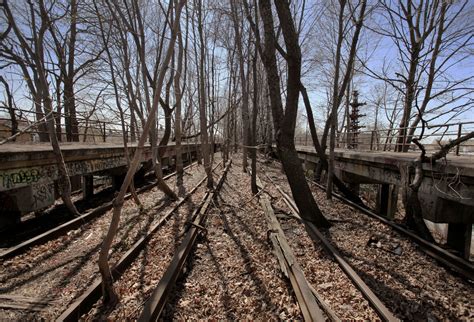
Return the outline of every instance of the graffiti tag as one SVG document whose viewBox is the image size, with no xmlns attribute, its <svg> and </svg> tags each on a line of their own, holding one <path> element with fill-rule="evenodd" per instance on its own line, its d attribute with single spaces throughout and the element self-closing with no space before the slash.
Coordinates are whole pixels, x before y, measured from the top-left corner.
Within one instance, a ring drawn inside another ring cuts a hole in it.
<svg viewBox="0 0 474 322">
<path fill-rule="evenodd" d="M 29 184 L 34 183 L 40 180 L 42 176 L 38 169 L 23 169 L 21 170 L 17 170 L 17 172 L 9 173 L 0 173 L 0 178 L 2 178 L 2 184 L 4 188 L 11 188 L 16 185 L 23 184 Z"/>
<path fill-rule="evenodd" d="M 33 208 L 35 209 L 39 209 L 47 206 L 53 203 L 54 201 L 54 188 L 53 184 L 45 184 L 43 185 L 34 186 L 33 189 Z"/>
</svg>

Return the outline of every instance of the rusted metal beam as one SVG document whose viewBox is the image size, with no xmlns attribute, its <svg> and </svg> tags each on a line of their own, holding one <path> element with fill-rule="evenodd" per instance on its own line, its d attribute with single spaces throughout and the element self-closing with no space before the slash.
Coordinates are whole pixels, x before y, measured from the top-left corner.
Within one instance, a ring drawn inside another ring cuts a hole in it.
<svg viewBox="0 0 474 322">
<path fill-rule="evenodd" d="M 307 280 L 292 251 L 287 241 L 267 196 L 261 193 L 260 201 L 268 222 L 269 226 L 268 236 L 272 243 L 276 255 L 280 264 L 280 267 L 283 273 L 290 281 L 297 297 L 298 302 L 304 318 L 309 321 L 325 319 L 322 315 L 321 309 L 325 312 L 330 321 L 336 322 L 340 320 L 329 306 L 316 291 Z M 257 175 L 257 187 L 262 190 L 264 186 Z"/>
<path fill-rule="evenodd" d="M 323 313 L 316 300 L 300 266 L 299 265 L 293 252 L 288 244 L 283 231 L 275 215 L 271 204 L 266 195 L 260 195 L 260 203 L 266 216 L 269 228 L 269 236 L 273 239 L 272 243 L 283 270 L 289 278 L 305 321 L 321 321 L 325 320 Z"/>
</svg>

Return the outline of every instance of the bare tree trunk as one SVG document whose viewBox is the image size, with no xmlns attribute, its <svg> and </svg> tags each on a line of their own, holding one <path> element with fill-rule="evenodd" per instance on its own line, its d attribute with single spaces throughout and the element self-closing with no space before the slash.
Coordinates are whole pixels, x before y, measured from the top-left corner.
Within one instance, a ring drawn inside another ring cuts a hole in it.
<svg viewBox="0 0 474 322">
<path fill-rule="evenodd" d="M 184 53 L 182 37 L 180 26 L 178 26 L 178 49 L 177 66 L 177 70 L 174 76 L 174 84 L 175 106 L 175 134 L 176 142 L 175 140 L 176 158 L 176 167 L 177 179 L 178 185 L 182 184 L 183 178 L 183 163 L 181 143 L 181 135 L 182 137 L 181 128 L 181 109 L 182 93 L 180 85 L 180 81 L 183 68 L 183 55 Z M 186 35 L 187 38 L 187 32 Z"/>
<path fill-rule="evenodd" d="M 286 108 L 284 112 L 280 91 L 280 80 L 276 58 L 276 41 L 274 30 L 272 8 L 269 0 L 260 0 L 259 5 L 261 18 L 263 22 L 265 43 L 262 57 L 267 73 L 267 82 L 269 86 L 274 126 L 277 133 L 277 150 L 290 185 L 294 199 L 303 218 L 312 222 L 319 227 L 326 227 L 330 225 L 323 215 L 315 201 L 306 181 L 303 170 L 294 145 L 294 135 L 297 112 L 301 73 L 301 53 L 297 35 L 288 3 L 283 0 L 276 0 L 275 3 L 287 50 L 286 59 L 288 66 L 287 93 Z"/>
<path fill-rule="evenodd" d="M 168 106 L 166 105 L 164 106 L 162 105 L 164 112 L 165 125 L 163 135 L 158 144 L 161 147 L 165 147 L 168 145 L 170 137 L 171 137 L 171 122 L 173 110 Z"/>
<path fill-rule="evenodd" d="M 47 126 L 53 150 L 57 164 L 59 177 L 58 184 L 61 196 L 64 203 L 71 212 L 76 216 L 80 215 L 79 211 L 76 208 L 71 199 L 71 186 L 69 176 L 56 134 L 54 122 L 52 103 L 49 91 L 49 87 L 46 74 L 43 68 L 44 64 L 44 35 L 47 27 L 48 15 L 42 0 L 40 0 L 41 26 L 40 30 L 38 33 L 38 41 L 36 49 L 36 62 L 38 65 L 38 76 L 41 96 L 43 100 L 45 111 L 48 116 L 47 121 Z"/>
<path fill-rule="evenodd" d="M 71 199 L 71 186 L 69 176 L 59 144 L 56 134 L 55 129 L 54 122 L 54 118 L 52 114 L 48 114 L 52 111 L 52 105 L 50 97 L 46 87 L 43 87 L 44 103 L 45 111 L 48 116 L 47 121 L 48 132 L 49 132 L 53 149 L 57 164 L 59 177 L 58 184 L 62 200 L 68 209 L 73 215 L 78 216 L 80 215 L 74 204 Z"/>
<path fill-rule="evenodd" d="M 128 134 L 125 128 L 125 123 L 123 110 L 120 107 L 120 116 L 121 120 L 123 137 L 124 145 L 124 152 L 126 160 L 127 166 L 128 167 L 130 167 L 130 156 L 128 146 Z M 129 188 L 129 190 L 136 205 L 139 207 L 140 211 L 144 210 L 143 206 L 139 198 L 138 197 L 134 184 L 134 178 L 132 177 Z"/>
<path fill-rule="evenodd" d="M 233 62 L 234 56 L 235 51 L 230 48 L 231 52 L 228 56 L 228 66 L 230 70 L 228 81 L 228 91 L 227 95 L 228 109 L 230 112 L 226 115 L 225 119 L 224 132 L 224 149 L 223 158 L 226 163 L 229 158 L 229 154 L 231 147 L 232 124 L 233 120 L 232 119 L 233 113 L 230 109 L 232 108 L 233 104 L 233 90 L 234 70 L 233 66 L 234 66 Z"/>
<path fill-rule="evenodd" d="M 75 98 L 74 90 L 73 85 L 74 81 L 71 76 L 64 79 L 64 109 L 66 117 L 65 126 L 66 124 L 66 138 L 68 142 L 75 142 L 79 141 L 79 135 L 78 131 L 79 131 L 76 113 Z"/>
<path fill-rule="evenodd" d="M 46 128 L 47 132 L 44 134 L 49 135 L 57 164 L 59 178 L 58 183 L 62 200 L 69 210 L 75 215 L 80 215 L 71 199 L 71 186 L 68 173 L 56 134 L 54 120 L 52 102 L 49 91 L 49 86 L 46 72 L 44 68 L 44 37 L 48 27 L 49 17 L 43 0 L 40 0 L 38 5 L 39 7 L 39 13 L 41 20 L 39 30 L 35 31 L 35 41 L 33 47 L 29 46 L 22 33 L 18 27 L 7 3 L 8 2 L 4 2 L 4 7 L 7 19 L 14 31 L 24 49 L 28 52 L 36 65 L 35 80 L 37 91 L 32 92 L 35 102 L 36 112 L 43 115 L 41 108 L 41 99 L 43 102 L 47 117 Z M 29 3 L 32 13 L 34 9 L 33 3 Z M 42 121 L 40 124 L 44 124 Z"/>
<path fill-rule="evenodd" d="M 234 109 L 233 112 L 233 126 L 232 124 L 233 132 L 233 149 L 234 153 L 237 153 L 238 151 L 238 140 L 237 123 L 238 123 L 237 116 L 237 109 Z"/>
<path fill-rule="evenodd" d="M 121 122 L 123 143 L 124 145 L 124 153 L 127 165 L 127 167 L 130 167 L 130 158 L 128 146 L 128 135 L 126 130 L 124 114 L 121 103 L 120 98 L 118 87 L 116 80 L 114 68 L 114 64 L 112 56 L 108 46 L 108 40 L 106 36 L 102 20 L 100 17 L 100 14 L 97 10 L 98 19 L 102 40 L 104 45 L 105 51 L 107 55 L 111 78 L 115 96 L 115 102 L 119 112 Z M 132 176 L 129 189 L 132 195 L 133 200 L 140 209 L 140 210 L 144 210 L 141 202 L 139 199 L 134 186 L 134 179 Z"/>
<path fill-rule="evenodd" d="M 344 17 L 344 13 L 346 2 L 346 0 L 339 1 L 338 31 L 338 37 L 336 47 L 334 79 L 333 80 L 333 86 L 332 105 L 329 124 L 330 128 L 329 143 L 329 153 L 327 174 L 326 197 L 328 199 L 332 199 L 333 184 L 334 164 L 335 135 L 337 124 L 337 117 L 339 104 L 338 99 L 339 77 L 340 72 L 341 50 L 343 39 Z"/>
<path fill-rule="evenodd" d="M 346 146 L 348 148 L 351 143 L 350 122 L 350 96 L 351 84 L 349 81 L 349 83 L 346 90 L 345 99 L 345 111 L 344 115 L 343 124 L 345 124 L 345 130 L 346 134 L 345 138 Z"/>
<path fill-rule="evenodd" d="M 242 161 L 243 172 L 246 172 L 247 164 L 247 158 L 248 150 L 247 146 L 250 145 L 249 135 L 250 133 L 250 120 L 248 103 L 249 99 L 247 81 L 245 74 L 245 66 L 243 50 L 242 36 L 241 31 L 241 27 L 239 22 L 240 15 L 238 14 L 236 6 L 239 2 L 231 1 L 230 0 L 235 36 L 235 40 L 237 47 L 237 54 L 239 62 L 239 72 L 241 84 L 242 96 L 242 115 L 243 137 L 243 146 L 242 150 L 243 156 L 243 163 Z"/>
<path fill-rule="evenodd" d="M 328 166 L 327 158 L 320 144 L 317 134 L 313 115 L 310 103 L 305 87 L 301 83 L 301 91 L 303 98 L 304 103 L 306 110 L 307 117 L 311 135 L 314 147 L 320 160 L 321 168 L 322 170 L 326 170 Z M 366 207 L 360 197 L 348 188 L 346 186 L 335 174 L 333 178 L 334 183 L 339 190 L 345 197 L 353 202 L 362 206 Z"/>
<path fill-rule="evenodd" d="M 174 21 L 168 48 L 163 62 L 162 69 L 160 70 L 154 93 L 154 97 L 149 116 L 146 122 L 135 153 L 120 190 L 113 203 L 113 214 L 109 229 L 102 245 L 99 256 L 99 269 L 102 277 L 103 297 L 105 303 L 117 303 L 118 297 L 113 287 L 113 281 L 112 276 L 108 262 L 108 257 L 110 249 L 117 231 L 125 195 L 135 172 L 140 163 L 143 150 L 152 123 L 155 122 L 155 115 L 158 107 L 159 99 L 163 84 L 166 71 L 166 67 L 170 62 L 174 47 L 177 32 L 180 21 L 180 16 L 185 0 L 180 0 L 176 5 L 176 16 Z"/>
<path fill-rule="evenodd" d="M 252 119 L 252 135 L 251 142 L 252 146 L 251 153 L 251 171 L 252 169 L 251 178 L 251 187 L 253 195 L 258 193 L 258 189 L 256 181 L 257 173 L 257 166 L 256 168 L 257 160 L 257 125 L 258 103 L 258 93 L 257 70 L 257 57 L 258 59 L 257 46 L 260 45 L 256 45 L 253 59 L 252 63 L 253 83 L 253 96 Z"/>
<path fill-rule="evenodd" d="M 13 98 L 9 85 L 2 75 L 0 75 L 0 82 L 3 83 L 3 84 L 5 88 L 5 92 L 7 97 L 6 106 L 8 110 L 10 116 L 11 124 L 11 136 L 15 135 L 18 131 L 18 122 L 16 118 L 13 101 Z M 15 138 L 13 138 L 12 141 L 15 141 Z"/>
<path fill-rule="evenodd" d="M 150 128 L 150 142 L 152 150 L 152 160 L 154 171 L 157 181 L 157 187 L 162 191 L 170 198 L 174 200 L 178 200 L 178 196 L 176 194 L 168 185 L 163 178 L 163 174 L 161 161 L 161 157 L 159 153 L 158 139 L 157 135 L 156 118 Z"/>
<path fill-rule="evenodd" d="M 423 146 L 414 138 L 414 142 L 420 147 L 421 151 L 420 156 L 413 162 L 415 170 L 415 176 L 412 182 L 409 182 L 410 170 L 400 168 L 400 172 L 402 176 L 402 194 L 405 211 L 405 216 L 404 220 L 406 225 L 417 232 L 421 236 L 425 239 L 431 242 L 435 242 L 423 219 L 423 210 L 418 196 L 418 192 L 422 182 L 423 174 L 422 164 L 426 161 L 426 152 Z"/>
<path fill-rule="evenodd" d="M 179 199 L 175 192 L 171 189 L 163 179 L 162 167 L 158 147 L 158 143 L 157 122 L 155 114 L 151 112 L 153 108 L 150 98 L 147 76 L 148 72 L 146 64 L 145 45 L 145 32 L 138 6 L 134 2 L 134 8 L 136 11 L 137 22 L 141 43 L 137 41 L 140 44 L 139 49 L 140 64 L 147 109 L 149 113 L 148 118 L 152 118 L 149 129 L 150 139 L 150 143 L 152 151 L 152 163 L 157 182 L 157 187 L 162 191 L 170 198 L 174 200 Z M 165 109 L 165 128 L 170 132 L 171 120 L 171 111 Z M 159 103 L 161 99 L 161 89 L 162 85 L 159 87 L 160 91 L 156 92 L 158 86 L 155 84 L 151 84 L 156 86 L 153 90 L 154 97 L 153 98 L 153 105 L 156 99 Z M 163 142 L 169 140 L 169 133 L 166 138 L 166 130 L 162 140 Z M 170 62 L 174 51 L 171 49 L 170 56 Z M 164 81 L 165 73 L 163 72 L 163 83 Z M 166 66 L 170 63 L 168 62 L 162 66 Z M 180 3 L 184 1 L 186 0 L 180 0 Z M 175 33 L 172 37 L 176 37 Z"/>
<path fill-rule="evenodd" d="M 266 139 L 267 143 L 265 149 L 265 153 L 267 157 L 270 153 L 271 153 L 272 149 L 273 138 L 271 116 L 271 107 L 269 103 L 269 95 L 267 87 L 265 87 L 265 92 L 264 90 L 265 96 L 264 104 L 266 111 L 266 118 L 267 122 L 266 131 Z"/>
<path fill-rule="evenodd" d="M 362 28 L 365 16 L 366 0 L 361 1 L 359 16 L 355 23 L 355 31 L 351 41 L 351 45 L 346 69 L 343 75 L 342 85 L 339 88 L 339 78 L 341 59 L 341 52 L 344 35 L 344 13 L 347 2 L 346 0 L 342 0 L 338 2 L 340 6 L 338 25 L 338 39 L 336 47 L 336 53 L 335 72 L 332 97 L 332 105 L 330 119 L 330 138 L 327 186 L 326 187 L 326 199 L 332 199 L 334 171 L 334 155 L 336 136 L 338 110 L 343 97 L 350 80 L 352 73 L 360 32 Z M 355 12 L 352 12 L 353 17 Z"/>
<path fill-rule="evenodd" d="M 215 86 L 216 88 L 215 79 L 215 65 L 214 61 L 215 57 L 214 52 L 215 54 L 215 40 L 213 48 L 211 55 L 211 59 L 210 70 L 211 78 L 208 82 L 208 94 L 211 100 L 210 105 L 210 145 L 210 161 L 211 167 L 214 162 L 215 142 L 215 125 L 216 127 L 215 120 L 215 108 L 217 97 L 215 94 Z"/>
<path fill-rule="evenodd" d="M 35 112 L 36 120 L 38 120 L 43 119 L 45 115 L 44 114 L 42 108 L 41 99 L 41 95 L 37 92 L 39 91 L 38 89 L 36 93 L 32 93 L 32 97 L 34 102 L 35 108 Z M 40 142 L 49 142 L 50 140 L 49 134 L 47 126 L 47 121 L 45 122 L 40 122 L 38 125 L 38 133 Z M 38 83 L 37 85 L 37 89 L 39 87 Z"/>
<path fill-rule="evenodd" d="M 212 171 L 210 161 L 210 151 L 208 141 L 207 121 L 206 110 L 206 105 L 207 103 L 206 96 L 204 67 L 205 63 L 205 44 L 203 31 L 202 8 L 202 0 L 197 0 L 198 25 L 198 29 L 200 45 L 199 79 L 200 97 L 200 102 L 199 106 L 200 112 L 201 149 L 204 163 L 204 167 L 206 172 L 207 178 L 207 188 L 212 189 L 214 184 L 213 183 Z"/>
<path fill-rule="evenodd" d="M 135 112 L 134 108 L 130 108 L 131 119 L 130 120 L 130 138 L 132 143 L 134 143 L 136 140 L 136 129 L 137 131 L 136 123 L 136 119 Z"/>
</svg>

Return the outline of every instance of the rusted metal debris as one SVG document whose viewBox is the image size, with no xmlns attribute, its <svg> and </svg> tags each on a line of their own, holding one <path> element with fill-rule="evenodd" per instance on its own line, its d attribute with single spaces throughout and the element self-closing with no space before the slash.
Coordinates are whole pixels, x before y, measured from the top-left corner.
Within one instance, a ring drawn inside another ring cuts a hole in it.
<svg viewBox="0 0 474 322">
<path fill-rule="evenodd" d="M 306 321 L 317 321 L 325 319 L 322 311 L 323 309 L 327 316 L 331 321 L 341 321 L 329 306 L 311 285 L 307 280 L 292 250 L 287 241 L 284 233 L 279 223 L 270 201 L 266 193 L 259 196 L 260 203 L 267 219 L 269 229 L 267 235 L 271 242 L 283 273 L 290 280 L 303 316 Z M 262 189 L 263 185 L 257 176 L 257 186 Z"/>
</svg>

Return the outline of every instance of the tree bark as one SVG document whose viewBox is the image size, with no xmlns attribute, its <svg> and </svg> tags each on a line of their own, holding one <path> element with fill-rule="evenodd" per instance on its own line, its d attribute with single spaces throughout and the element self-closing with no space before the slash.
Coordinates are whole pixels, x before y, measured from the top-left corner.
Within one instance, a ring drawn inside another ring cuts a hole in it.
<svg viewBox="0 0 474 322">
<path fill-rule="evenodd" d="M 10 116 L 11 124 L 11 132 L 10 132 L 12 136 L 16 134 L 18 131 L 18 122 L 16 118 L 13 101 L 13 97 L 8 83 L 4 78 L 4 77 L 0 75 L 0 82 L 3 83 L 3 84 L 5 88 L 5 92 L 7 97 L 6 106 L 8 110 Z M 13 138 L 12 141 L 16 141 L 16 138 Z"/>
<path fill-rule="evenodd" d="M 175 140 L 176 158 L 176 165 L 177 181 L 178 185 L 182 185 L 183 177 L 183 163 L 181 143 L 181 135 L 182 137 L 181 128 L 181 109 L 182 93 L 180 83 L 183 67 L 183 55 L 184 53 L 182 37 L 180 26 L 178 26 L 178 47 L 177 66 L 177 70 L 174 76 L 174 81 L 175 107 L 175 134 L 176 142 Z M 186 35 L 187 38 L 187 32 Z"/>
<path fill-rule="evenodd" d="M 243 172 L 246 172 L 248 163 L 247 162 L 248 148 L 246 147 L 250 145 L 250 122 L 248 102 L 249 100 L 248 88 L 247 83 L 247 79 L 245 75 L 245 66 L 243 50 L 242 36 L 241 31 L 241 27 L 239 23 L 239 17 L 236 6 L 238 2 L 230 1 L 235 35 L 235 40 L 237 47 L 237 54 L 239 62 L 239 74 L 241 83 L 242 97 L 242 117 L 243 139 L 243 143 L 242 152 L 243 156 L 242 168 Z"/>
<path fill-rule="evenodd" d="M 117 231 L 125 195 L 132 178 L 140 162 L 144 146 L 147 139 L 149 130 L 153 122 L 155 122 L 155 115 L 158 107 L 159 99 L 166 71 L 166 67 L 169 63 L 172 55 L 178 27 L 180 20 L 180 16 L 185 0 L 180 0 L 176 5 L 176 15 L 172 30 L 168 48 L 163 62 L 162 69 L 160 70 L 154 93 L 154 97 L 149 116 L 146 122 L 135 153 L 120 190 L 113 203 L 113 214 L 109 229 L 102 245 L 99 256 L 99 269 L 102 277 L 103 297 L 105 303 L 117 303 L 118 297 L 113 287 L 113 281 L 112 276 L 108 262 L 109 251 Z"/>
<path fill-rule="evenodd" d="M 58 182 L 60 193 L 63 201 L 66 206 L 75 216 L 79 216 L 80 214 L 71 199 L 71 186 L 69 176 L 56 134 L 54 120 L 52 102 L 49 91 L 49 87 L 45 70 L 43 69 L 44 63 L 44 35 L 46 31 L 49 18 L 43 0 L 39 1 L 41 21 L 41 26 L 38 35 L 38 41 L 35 48 L 35 58 L 37 66 L 38 78 L 40 87 L 39 91 L 43 100 L 45 111 L 48 116 L 47 119 L 47 127 L 57 164 L 59 177 Z"/>
<path fill-rule="evenodd" d="M 274 127 L 276 132 L 277 144 L 277 150 L 290 185 L 293 197 L 303 218 L 314 223 L 317 227 L 328 227 L 329 223 L 323 215 L 315 201 L 306 181 L 303 170 L 294 145 L 294 135 L 298 103 L 301 73 L 301 53 L 297 35 L 288 3 L 282 0 L 275 1 L 277 11 L 282 29 L 287 51 L 286 57 L 288 68 L 286 109 L 284 113 L 280 90 L 280 80 L 276 58 L 276 41 L 274 30 L 272 8 L 269 0 L 259 0 L 260 15 L 263 22 L 264 32 L 264 49 L 262 53 L 262 59 L 267 72 L 267 83 L 269 88 Z"/>
<path fill-rule="evenodd" d="M 128 146 L 128 134 L 126 130 L 124 114 L 121 103 L 120 98 L 118 86 L 116 80 L 114 68 L 114 64 L 112 56 L 108 46 L 107 39 L 105 35 L 104 27 L 101 19 L 97 10 L 98 19 L 100 30 L 101 35 L 105 50 L 107 55 L 111 78 L 115 96 L 115 100 L 117 108 L 118 108 L 121 122 L 122 132 L 122 136 L 124 147 L 124 153 L 127 165 L 127 167 L 130 167 L 130 158 Z M 137 195 L 134 184 L 134 179 L 132 176 L 129 189 L 132 195 L 134 201 L 139 208 L 143 210 L 142 204 Z M 86 131 L 84 134 L 84 138 L 85 140 Z"/>
<path fill-rule="evenodd" d="M 310 132 L 314 147 L 320 161 L 321 169 L 326 170 L 328 165 L 327 157 L 320 144 L 317 134 L 313 115 L 312 110 L 308 96 L 305 87 L 301 83 L 301 91 L 303 98 L 304 103 L 306 110 L 308 122 L 310 128 Z M 357 194 L 356 194 L 351 190 L 334 174 L 333 181 L 334 183 L 341 193 L 348 199 L 357 204 L 361 206 L 366 207 L 366 206 Z"/>
<path fill-rule="evenodd" d="M 210 161 L 210 149 L 209 144 L 207 127 L 206 104 L 207 104 L 206 95 L 204 68 L 205 62 L 205 45 L 203 28 L 202 11 L 202 0 L 198 0 L 197 3 L 198 25 L 198 29 L 200 45 L 199 79 L 200 101 L 199 108 L 201 139 L 201 146 L 202 156 L 207 177 L 207 188 L 212 189 L 214 184 L 213 182 L 212 171 Z"/>
<path fill-rule="evenodd" d="M 258 56 L 257 47 L 259 45 L 256 45 L 254 51 L 254 55 L 252 63 L 253 83 L 253 96 L 252 119 L 252 133 L 251 142 L 252 146 L 251 153 L 251 189 L 253 194 L 258 194 L 258 189 L 256 180 L 257 174 L 257 147 L 257 125 L 258 103 L 258 93 L 257 70 L 257 60 Z"/>
</svg>

